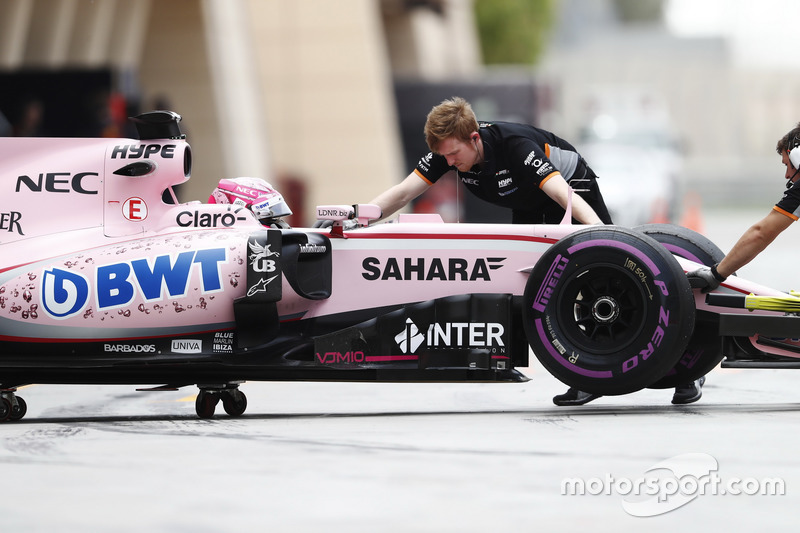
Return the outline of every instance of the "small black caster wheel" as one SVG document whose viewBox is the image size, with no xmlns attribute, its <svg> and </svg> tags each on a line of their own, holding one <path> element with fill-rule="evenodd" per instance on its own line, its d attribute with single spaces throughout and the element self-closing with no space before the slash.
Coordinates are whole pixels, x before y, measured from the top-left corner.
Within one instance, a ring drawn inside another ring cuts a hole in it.
<svg viewBox="0 0 800 533">
<path fill-rule="evenodd" d="M 197 415 L 201 418 L 205 419 L 212 418 L 214 415 L 216 406 L 220 399 L 218 394 L 204 391 L 201 390 L 198 394 L 195 405 Z"/>
<path fill-rule="evenodd" d="M 244 393 L 237 389 L 233 389 L 222 392 L 222 401 L 225 412 L 232 417 L 236 417 L 240 416 L 245 412 L 247 405 L 247 399 Z"/>
<path fill-rule="evenodd" d="M 9 420 L 13 421 L 17 421 L 23 418 L 27 412 L 27 404 L 23 398 L 16 396 L 15 399 L 17 404 L 12 406 L 10 415 L 9 416 Z"/>
<path fill-rule="evenodd" d="M 11 402 L 7 398 L 3 397 L 4 398 L 0 398 L 0 422 L 4 422 L 10 419 L 12 413 L 12 409 Z"/>
</svg>

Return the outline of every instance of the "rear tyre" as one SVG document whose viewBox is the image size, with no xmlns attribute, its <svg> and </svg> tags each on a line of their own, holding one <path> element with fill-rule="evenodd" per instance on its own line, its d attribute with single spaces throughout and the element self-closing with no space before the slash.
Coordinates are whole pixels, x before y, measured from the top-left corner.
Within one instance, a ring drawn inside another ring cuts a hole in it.
<svg viewBox="0 0 800 533">
<path fill-rule="evenodd" d="M 685 350 L 674 367 L 666 375 L 648 387 L 656 389 L 669 388 L 690 383 L 705 375 L 716 367 L 723 360 L 722 340 L 718 333 L 718 321 L 715 314 L 702 311 L 698 311 L 693 334 Z M 725 254 L 710 240 L 695 231 L 679 226 L 668 224 L 648 224 L 633 228 L 655 239 L 673 254 L 707 266 L 711 266 L 721 261 Z"/>
<path fill-rule="evenodd" d="M 694 327 L 695 310 L 692 292 L 684 272 L 669 252 L 647 235 L 624 228 L 607 226 L 580 230 L 556 242 L 537 262 L 526 285 L 523 310 L 524 327 L 530 347 L 544 367 L 565 384 L 594 394 L 617 395 L 637 391 L 655 382 L 673 367 L 684 350 Z"/>
</svg>

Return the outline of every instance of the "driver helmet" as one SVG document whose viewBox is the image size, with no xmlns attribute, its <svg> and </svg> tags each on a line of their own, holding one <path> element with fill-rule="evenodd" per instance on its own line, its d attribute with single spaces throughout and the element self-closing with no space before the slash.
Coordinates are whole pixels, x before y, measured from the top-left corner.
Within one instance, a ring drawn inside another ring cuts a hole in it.
<svg viewBox="0 0 800 533">
<path fill-rule="evenodd" d="M 292 213 L 281 194 L 272 187 L 269 183 L 262 179 L 249 177 L 239 177 L 237 178 L 220 180 L 217 187 L 213 190 L 208 200 L 210 204 L 230 204 L 245 207 L 252 211 L 257 218 L 261 221 L 274 219 L 291 215 Z"/>
</svg>

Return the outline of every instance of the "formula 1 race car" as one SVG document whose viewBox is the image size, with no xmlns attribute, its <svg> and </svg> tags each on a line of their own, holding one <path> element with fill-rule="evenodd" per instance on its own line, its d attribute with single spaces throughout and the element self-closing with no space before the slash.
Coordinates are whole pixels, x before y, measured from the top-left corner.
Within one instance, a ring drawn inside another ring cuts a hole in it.
<svg viewBox="0 0 800 533">
<path fill-rule="evenodd" d="M 0 420 L 20 420 L 27 407 L 16 391 L 23 384 L 121 384 L 154 386 L 148 391 L 198 385 L 196 413 L 211 418 L 219 401 L 230 416 L 243 415 L 248 401 L 238 386 L 248 380 L 415 381 L 527 381 L 516 367 L 527 367 L 530 350 L 556 378 L 569 385 L 604 395 L 624 394 L 647 387 L 666 388 L 701 377 L 725 357 L 750 364 L 796 360 L 800 349 L 794 341 L 759 338 L 759 326 L 747 333 L 738 317 L 797 320 L 774 310 L 747 311 L 739 296 L 752 294 L 786 301 L 795 297 L 733 277 L 707 299 L 689 286 L 685 271 L 720 259 L 721 251 L 703 236 L 677 226 L 651 225 L 634 228 L 570 225 L 570 210 L 559 225 L 445 224 L 438 215 L 401 215 L 397 222 L 368 225 L 382 216 L 377 206 L 319 206 L 316 214 L 331 225 L 317 228 L 264 227 L 249 209 L 233 204 L 179 203 L 172 188 L 190 179 L 192 152 L 180 131 L 178 114 L 159 111 L 134 117 L 140 139 L 0 138 L 0 360 Z"/>
</svg>

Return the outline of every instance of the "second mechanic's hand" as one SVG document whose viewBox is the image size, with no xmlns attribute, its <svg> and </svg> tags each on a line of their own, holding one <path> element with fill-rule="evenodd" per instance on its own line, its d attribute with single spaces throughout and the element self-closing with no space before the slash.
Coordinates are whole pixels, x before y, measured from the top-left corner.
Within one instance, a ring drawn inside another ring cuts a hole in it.
<svg viewBox="0 0 800 533">
<path fill-rule="evenodd" d="M 707 293 L 719 287 L 720 281 L 714 275 L 710 267 L 702 267 L 687 273 L 687 277 L 692 288 L 700 288 L 702 293 Z"/>
</svg>

